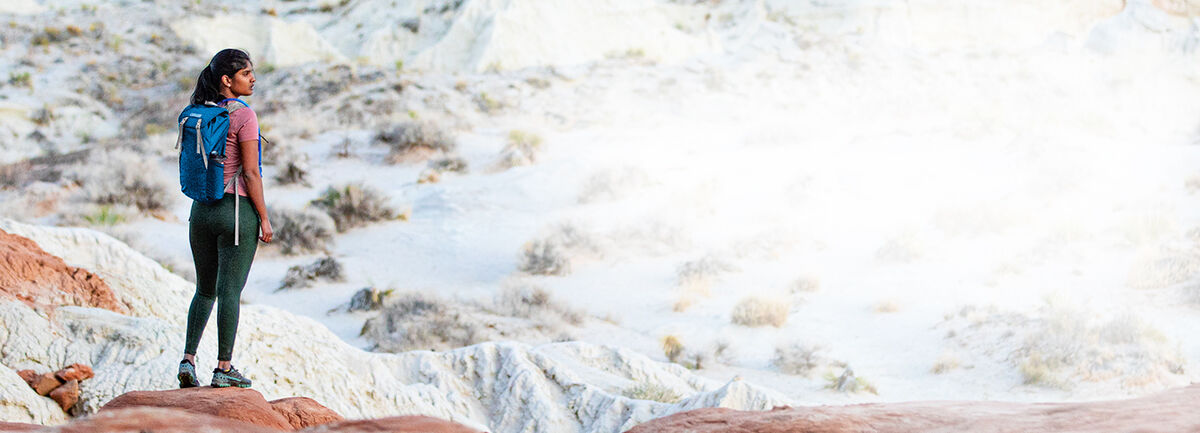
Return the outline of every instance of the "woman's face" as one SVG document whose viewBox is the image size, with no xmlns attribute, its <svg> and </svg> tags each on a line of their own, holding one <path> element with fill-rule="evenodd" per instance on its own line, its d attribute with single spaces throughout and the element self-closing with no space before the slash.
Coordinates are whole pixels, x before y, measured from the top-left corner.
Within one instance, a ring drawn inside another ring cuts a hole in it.
<svg viewBox="0 0 1200 433">
<path fill-rule="evenodd" d="M 248 96 L 253 94 L 255 79 L 253 71 L 253 65 L 237 71 L 232 77 L 228 76 L 222 76 L 222 82 L 230 91 L 235 97 Z"/>
</svg>

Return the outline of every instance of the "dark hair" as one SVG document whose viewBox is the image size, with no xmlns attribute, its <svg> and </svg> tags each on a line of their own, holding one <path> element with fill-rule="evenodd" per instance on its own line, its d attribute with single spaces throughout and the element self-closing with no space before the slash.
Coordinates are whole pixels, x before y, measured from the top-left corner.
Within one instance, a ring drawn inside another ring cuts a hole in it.
<svg viewBox="0 0 1200 433">
<path fill-rule="evenodd" d="M 220 76 L 233 76 L 239 71 L 252 65 L 249 55 L 244 50 L 228 48 L 218 52 L 200 73 L 196 83 L 196 87 L 191 97 L 191 104 L 203 104 L 207 102 L 217 102 L 224 99 L 220 93 L 221 85 Z"/>
</svg>

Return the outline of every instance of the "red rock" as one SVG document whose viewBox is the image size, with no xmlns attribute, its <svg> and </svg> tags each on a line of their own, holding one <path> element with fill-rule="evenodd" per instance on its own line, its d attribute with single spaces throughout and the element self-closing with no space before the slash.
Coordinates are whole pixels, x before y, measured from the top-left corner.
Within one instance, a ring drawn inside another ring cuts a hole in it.
<svg viewBox="0 0 1200 433">
<path fill-rule="evenodd" d="M 292 427 L 297 430 L 313 426 L 326 424 L 345 420 L 342 416 L 312 399 L 305 397 L 294 397 L 276 400 L 269 402 L 272 408 L 286 419 Z"/>
<path fill-rule="evenodd" d="M 80 392 L 79 382 L 76 380 L 71 380 L 49 392 L 49 397 L 55 401 L 62 408 L 64 412 L 68 410 L 75 405 L 79 398 Z"/>
<path fill-rule="evenodd" d="M 0 432 L 6 433 L 27 432 L 35 431 L 44 428 L 43 426 L 32 424 L 0 422 Z"/>
<path fill-rule="evenodd" d="M 689 411 L 646 422 L 631 429 L 627 433 L 716 432 L 743 433 L 822 432 L 826 433 L 859 432 L 949 433 L 966 432 L 981 433 L 1022 432 L 1104 433 L 1111 432 L 1200 432 L 1200 393 L 1200 384 L 1187 387 L 1129 400 L 1075 403 L 952 402 L 942 401 L 783 408 L 759 412 L 712 408 Z"/>
<path fill-rule="evenodd" d="M 82 381 L 94 377 L 94 372 L 89 366 L 77 363 L 66 367 L 56 372 L 55 374 L 57 378 L 65 383 L 72 380 Z"/>
<path fill-rule="evenodd" d="M 292 430 L 292 426 L 284 416 L 274 410 L 261 394 L 253 389 L 196 387 L 192 388 L 161 391 L 137 391 L 126 393 L 111 400 L 100 409 L 100 413 L 120 409 L 135 407 L 154 407 L 178 409 L 252 424 L 278 430 Z"/>
<path fill-rule="evenodd" d="M 34 370 L 21 370 L 17 373 L 30 387 L 36 389 L 37 380 L 41 375 Z"/>
<path fill-rule="evenodd" d="M 279 430 L 240 421 L 171 408 L 147 407 L 126 407 L 128 408 L 104 410 L 95 414 L 74 421 L 67 425 L 58 427 L 51 431 L 57 433 L 125 433 L 134 432 L 179 433 L 216 432 L 225 433 L 279 433 Z"/>
<path fill-rule="evenodd" d="M 39 395 L 46 396 L 56 388 L 63 384 L 55 376 L 53 373 L 46 373 L 37 377 L 32 387 Z"/>
<path fill-rule="evenodd" d="M 65 305 L 103 308 L 127 315 L 128 309 L 118 301 L 112 289 L 98 276 L 80 268 L 69 266 L 60 258 L 47 253 L 31 240 L 0 230 L 0 299 L 17 299 L 37 309 L 49 309 Z"/>
<path fill-rule="evenodd" d="M 376 419 L 344 421 L 320 426 L 303 430 L 307 433 L 457 433 L 482 433 L 479 431 L 454 422 L 426 416 L 400 416 Z"/>
</svg>

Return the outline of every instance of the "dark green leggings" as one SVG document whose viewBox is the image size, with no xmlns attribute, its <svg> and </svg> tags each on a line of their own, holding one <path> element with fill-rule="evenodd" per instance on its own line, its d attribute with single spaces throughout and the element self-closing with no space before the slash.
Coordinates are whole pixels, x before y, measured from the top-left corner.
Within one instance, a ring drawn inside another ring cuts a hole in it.
<svg viewBox="0 0 1200 433">
<path fill-rule="evenodd" d="M 235 195 L 227 193 L 218 203 L 207 205 L 193 202 L 190 219 L 189 236 L 196 272 L 196 292 L 192 300 L 188 315 L 185 349 L 184 354 L 195 354 L 215 301 L 219 301 L 217 314 L 218 326 L 218 361 L 231 361 L 239 316 L 240 295 L 246 281 L 256 251 L 259 222 L 258 216 L 247 197 L 236 197 L 240 200 L 239 245 L 234 245 L 234 231 Z"/>
</svg>

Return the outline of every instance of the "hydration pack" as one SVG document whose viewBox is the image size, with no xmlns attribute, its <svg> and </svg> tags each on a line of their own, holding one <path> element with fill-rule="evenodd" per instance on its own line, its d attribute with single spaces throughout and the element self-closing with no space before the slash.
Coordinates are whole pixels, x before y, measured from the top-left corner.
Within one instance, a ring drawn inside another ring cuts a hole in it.
<svg viewBox="0 0 1200 433">
<path fill-rule="evenodd" d="M 188 197 L 202 204 L 213 204 L 221 200 L 229 186 L 224 180 L 225 151 L 230 125 L 230 114 L 241 108 L 248 108 L 248 104 L 236 98 L 230 98 L 220 102 L 235 101 L 241 105 L 231 104 L 224 107 L 211 103 L 189 105 L 180 113 L 178 121 L 180 132 L 176 146 L 180 151 L 179 165 L 181 190 Z M 230 181 L 234 185 L 234 194 L 237 195 L 237 182 L 243 172 L 240 166 L 237 173 Z M 237 205 L 241 200 L 235 200 L 235 233 L 237 233 L 238 217 Z M 261 134 L 259 140 L 259 169 L 261 174 Z M 235 246 L 240 236 L 235 235 Z"/>
</svg>

